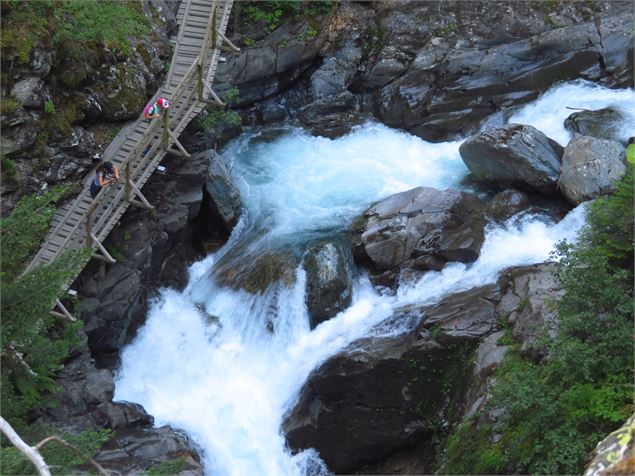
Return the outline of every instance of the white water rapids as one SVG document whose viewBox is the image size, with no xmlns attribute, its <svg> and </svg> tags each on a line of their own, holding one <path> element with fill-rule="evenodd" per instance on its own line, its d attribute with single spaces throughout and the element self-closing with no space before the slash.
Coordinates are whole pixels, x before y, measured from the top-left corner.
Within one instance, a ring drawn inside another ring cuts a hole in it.
<svg viewBox="0 0 635 476">
<path fill-rule="evenodd" d="M 395 294 L 377 293 L 362 274 L 356 277 L 351 307 L 310 332 L 304 298 L 305 275 L 298 267 L 296 285 L 259 295 L 218 287 L 211 277 L 215 264 L 237 247 L 302 251 L 308 241 L 342 232 L 372 201 L 422 185 L 438 188 L 460 188 L 467 171 L 457 151 L 461 141 L 434 144 L 377 124 L 367 124 L 336 140 L 313 137 L 298 129 L 288 128 L 272 138 L 248 131 L 226 148 L 245 208 L 241 222 L 223 249 L 190 266 L 188 286 L 181 292 L 165 288 L 152 303 L 146 322 L 130 345 L 124 349 L 116 381 L 115 399 L 138 402 L 155 417 L 157 425 L 169 424 L 186 432 L 202 449 L 206 473 L 217 475 L 301 475 L 324 470 L 314 450 L 291 456 L 280 428 L 283 414 L 292 404 L 311 370 L 355 339 L 368 335 L 371 328 L 391 315 L 393 309 L 407 303 L 433 303 L 445 294 L 496 281 L 499 272 L 506 267 L 545 261 L 558 240 L 572 240 L 584 220 L 583 207 L 578 207 L 557 225 L 542 216 L 515 217 L 503 226 L 488 226 L 480 258 L 470 265 L 452 264 L 440 272 L 428 272 L 419 281 L 402 285 Z M 570 137 L 561 124 L 572 107 L 595 108 L 614 105 L 627 115 L 635 101 L 634 90 L 613 91 L 580 82 L 558 86 L 514 115 L 511 121 L 532 124 L 564 145 Z M 630 129 L 635 131 L 635 118 L 628 116 Z M 273 333 L 266 328 L 269 321 L 274 323 Z"/>
</svg>

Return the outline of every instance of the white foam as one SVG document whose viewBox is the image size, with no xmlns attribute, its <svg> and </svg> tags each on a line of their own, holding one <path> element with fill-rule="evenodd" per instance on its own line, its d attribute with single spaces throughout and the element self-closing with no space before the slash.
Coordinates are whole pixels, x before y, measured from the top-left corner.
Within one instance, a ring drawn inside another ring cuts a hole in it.
<svg viewBox="0 0 635 476">
<path fill-rule="evenodd" d="M 312 137 L 297 129 L 289 129 L 274 141 L 258 142 L 257 134 L 246 134 L 227 148 L 247 211 L 225 248 L 190 267 L 188 287 L 182 292 L 167 289 L 151 304 L 146 323 L 122 353 L 122 366 L 116 377 L 116 399 L 140 402 L 156 419 L 156 425 L 169 424 L 186 431 L 202 449 L 206 473 L 217 475 L 293 475 L 316 474 L 326 471 L 314 450 L 291 456 L 280 429 L 284 412 L 290 407 L 311 370 L 354 340 L 366 336 L 373 327 L 391 315 L 395 307 L 408 303 L 431 303 L 449 293 L 494 281 L 503 268 L 545 261 L 557 240 L 572 239 L 583 222 L 583 206 L 574 210 L 558 225 L 536 216 L 508 221 L 504 226 L 488 227 L 480 258 L 472 265 L 454 264 L 401 287 L 395 295 L 379 295 L 362 275 L 355 281 L 352 306 L 310 332 L 304 298 L 306 275 L 298 267 L 294 286 L 277 285 L 258 295 L 217 287 L 211 271 L 239 249 L 262 254 L 273 245 L 301 252 L 307 241 L 345 228 L 369 203 L 387 195 L 422 185 L 440 188 L 457 187 L 467 171 L 458 154 L 459 142 L 432 144 L 380 125 L 371 124 L 359 127 L 345 137 L 334 140 Z M 551 102 L 590 108 L 590 103 L 570 102 L 590 91 L 607 98 L 627 96 L 632 92 L 614 92 L 580 83 L 555 89 Z M 558 136 L 555 125 L 564 118 L 560 109 L 534 105 L 522 110 L 516 120 L 548 128 L 547 135 Z M 557 119 L 544 118 L 550 112 L 556 113 Z"/>
</svg>

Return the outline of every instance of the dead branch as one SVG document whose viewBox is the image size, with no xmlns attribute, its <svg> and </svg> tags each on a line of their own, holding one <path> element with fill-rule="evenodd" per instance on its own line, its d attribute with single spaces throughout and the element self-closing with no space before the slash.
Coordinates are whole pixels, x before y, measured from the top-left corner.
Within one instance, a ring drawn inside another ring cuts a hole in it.
<svg viewBox="0 0 635 476">
<path fill-rule="evenodd" d="M 4 418 L 0 416 L 0 429 L 17 449 L 34 465 L 40 476 L 51 476 L 49 467 L 41 455 L 40 451 L 44 446 L 53 441 L 71 449 L 95 468 L 100 475 L 105 476 L 111 476 L 95 460 L 86 454 L 77 447 L 67 442 L 61 438 L 55 435 L 49 436 L 38 443 L 33 447 L 29 446 L 13 429 L 10 425 Z"/>
</svg>

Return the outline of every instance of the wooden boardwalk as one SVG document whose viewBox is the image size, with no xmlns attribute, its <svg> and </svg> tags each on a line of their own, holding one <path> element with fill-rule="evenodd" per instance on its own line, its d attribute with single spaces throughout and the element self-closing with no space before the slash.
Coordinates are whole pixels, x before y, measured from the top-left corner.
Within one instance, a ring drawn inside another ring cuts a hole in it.
<svg viewBox="0 0 635 476">
<path fill-rule="evenodd" d="M 49 232 L 41 248 L 27 267 L 26 272 L 41 264 L 49 264 L 64 252 L 90 246 L 95 252 L 92 256 L 112 263 L 116 262 L 102 244 L 130 205 L 153 208 L 143 195 L 141 189 L 167 153 L 182 155 L 186 161 L 189 155 L 179 142 L 178 138 L 190 121 L 200 113 L 208 103 L 224 105 L 211 88 L 222 48 L 238 49 L 225 38 L 225 33 L 234 0 L 183 0 L 178 12 L 179 33 L 173 40 L 175 48 L 170 68 L 163 85 L 152 99 L 153 103 L 161 96 L 169 99 L 170 107 L 161 119 L 155 119 L 151 122 L 144 120 L 142 110 L 138 119 L 119 133 L 106 150 L 103 158 L 117 165 L 120 170 L 120 181 L 104 187 L 94 200 L 90 195 L 89 185 L 95 174 L 87 178 L 82 191 L 73 201 L 60 209 L 53 218 Z M 66 317 L 71 317 L 62 305 L 61 309 Z"/>
</svg>

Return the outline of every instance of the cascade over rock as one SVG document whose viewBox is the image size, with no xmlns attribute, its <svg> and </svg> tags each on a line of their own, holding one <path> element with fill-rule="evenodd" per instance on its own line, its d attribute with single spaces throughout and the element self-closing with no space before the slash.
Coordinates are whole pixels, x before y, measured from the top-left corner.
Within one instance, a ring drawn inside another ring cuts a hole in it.
<svg viewBox="0 0 635 476">
<path fill-rule="evenodd" d="M 353 226 L 352 239 L 354 254 L 357 261 L 363 263 L 367 262 L 377 270 L 389 270 L 403 266 L 424 270 L 431 269 L 440 269 L 448 261 L 470 262 L 476 260 L 484 238 L 483 206 L 477 196 L 469 193 L 452 190 L 441 191 L 427 187 L 419 187 L 408 191 L 395 194 L 377 203 L 367 210 Z"/>
<path fill-rule="evenodd" d="M 354 471 L 362 466 L 382 459 L 397 449 L 431 436 L 437 424 L 441 426 L 451 401 L 460 400 L 460 391 L 465 373 L 469 371 L 468 361 L 473 349 L 473 343 L 495 329 L 495 305 L 499 297 L 498 286 L 492 285 L 449 296 L 437 305 L 399 310 L 386 322 L 408 320 L 416 327 L 399 336 L 363 338 L 354 342 L 312 372 L 301 392 L 299 400 L 286 417 L 283 426 L 289 446 L 294 450 L 312 447 L 318 451 L 330 470 L 338 473 Z M 431 333 L 429 328 L 439 328 Z M 422 320 L 417 327 L 416 320 Z"/>
<path fill-rule="evenodd" d="M 616 184 L 626 173 L 625 151 L 623 146 L 617 142 L 581 135 L 576 133 L 565 149 L 562 161 L 562 173 L 560 179 L 560 185 L 563 195 L 574 205 L 612 192 L 615 188 Z"/>
<path fill-rule="evenodd" d="M 531 203 L 528 196 L 524 192 L 513 189 L 507 189 L 494 196 L 488 204 L 485 212 L 486 216 L 498 221 L 503 221 L 515 214 L 529 207 Z"/>
<path fill-rule="evenodd" d="M 343 249 L 339 244 L 328 242 L 320 245 L 309 250 L 304 261 L 304 265 L 307 275 L 307 292 L 306 301 L 310 316 L 311 328 L 332 317 L 349 306 L 352 298 L 351 280 Z"/>
<path fill-rule="evenodd" d="M 611 107 L 595 110 L 587 110 L 574 113 L 567 117 L 564 123 L 565 128 L 571 132 L 580 134 L 584 136 L 589 136 L 609 140 L 618 141 L 621 139 L 616 133 L 622 125 L 625 119 L 620 112 Z"/>
<path fill-rule="evenodd" d="M 515 187 L 548 194 L 555 194 L 560 171 L 560 164 L 563 148 L 530 125 L 508 124 L 501 127 L 493 128 L 472 136 L 462 143 L 459 149 L 462 158 L 472 174 L 479 180 L 500 187 Z"/>
</svg>

